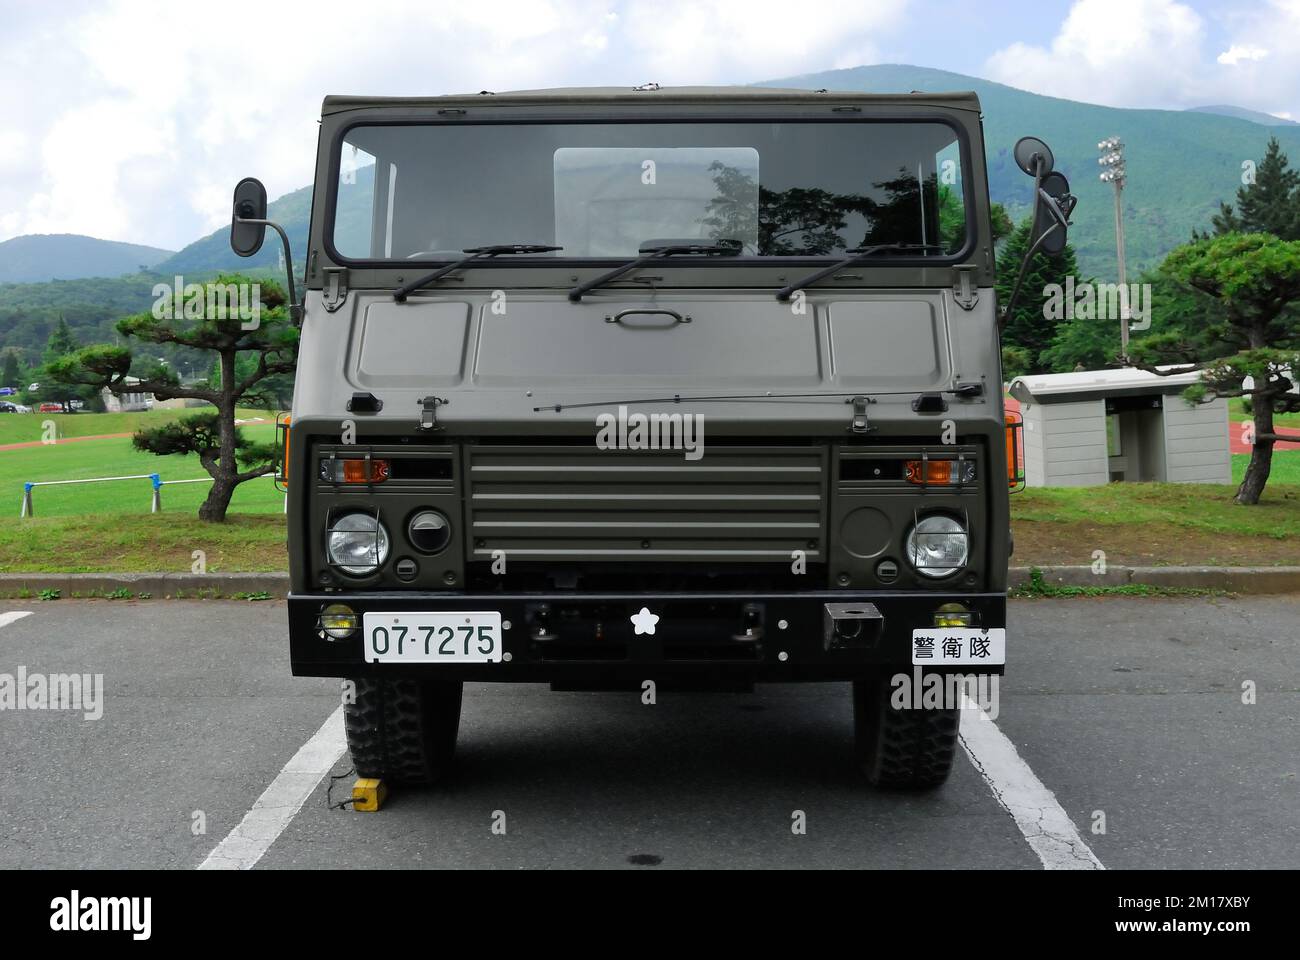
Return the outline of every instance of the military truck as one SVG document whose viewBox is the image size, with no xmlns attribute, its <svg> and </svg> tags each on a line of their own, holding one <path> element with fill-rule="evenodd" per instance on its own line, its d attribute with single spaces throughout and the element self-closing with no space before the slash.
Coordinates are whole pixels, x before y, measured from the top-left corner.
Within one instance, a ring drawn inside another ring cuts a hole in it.
<svg viewBox="0 0 1300 960">
<path fill-rule="evenodd" d="M 236 187 L 230 242 L 241 256 L 258 252 L 268 226 L 281 234 L 301 341 L 293 408 L 283 436 L 290 562 L 289 643 L 294 674 L 347 678 L 346 736 L 359 775 L 420 784 L 442 777 L 453 758 L 465 682 L 545 683 L 563 689 L 749 689 L 754 683 L 851 682 L 858 764 L 875 785 L 934 786 L 948 775 L 958 738 L 959 706 L 899 699 L 899 684 L 923 675 L 1004 670 L 1010 490 L 1016 476 L 1015 436 L 1004 417 L 991 227 L 980 106 L 974 93 L 887 95 L 751 88 L 632 89 L 579 89 L 402 99 L 331 96 L 323 104 L 302 303 L 298 303 L 286 233 L 266 218 L 266 190 L 252 178 Z M 1027 138 L 1014 156 L 1035 179 L 1036 248 L 1062 245 L 1070 201 L 1045 144 Z"/>
</svg>

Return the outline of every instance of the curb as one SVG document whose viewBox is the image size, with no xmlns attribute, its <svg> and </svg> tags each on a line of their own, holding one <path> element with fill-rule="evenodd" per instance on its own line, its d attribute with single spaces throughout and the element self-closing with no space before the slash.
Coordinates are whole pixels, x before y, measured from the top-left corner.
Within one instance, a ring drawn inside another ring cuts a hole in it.
<svg viewBox="0 0 1300 960">
<path fill-rule="evenodd" d="M 1093 587 L 1107 587 L 1137 585 L 1182 589 L 1218 590 L 1233 593 L 1258 595 L 1286 593 L 1300 593 L 1300 566 L 1270 567 L 1197 567 L 1177 566 L 1155 567 L 1132 567 L 1109 565 L 1104 574 L 1094 573 L 1090 566 L 1067 566 L 1013 567 L 1009 570 L 1008 585 L 1011 590 L 1029 585 L 1031 570 L 1038 569 L 1046 583 L 1058 586 Z"/>
<path fill-rule="evenodd" d="M 149 594 L 151 598 L 230 598 L 237 594 L 268 594 L 273 598 L 284 598 L 290 589 L 288 573 L 253 573 L 171 574 L 148 573 L 130 574 L 100 574 L 16 573 L 0 575 L 0 597 L 11 597 L 22 593 L 36 595 L 45 590 L 58 590 L 63 598 L 103 596 L 118 590 L 127 590 L 134 596 L 142 593 Z"/>
<path fill-rule="evenodd" d="M 149 594 L 153 598 L 229 598 L 237 594 L 267 594 L 273 598 L 284 598 L 290 590 L 288 573 L 157 574 L 92 574 L 22 573 L 0 574 L 0 597 L 12 597 L 21 593 L 35 595 L 44 590 L 58 590 L 63 597 L 103 596 L 118 590 Z M 1130 567 L 1110 565 L 1104 574 L 1095 574 L 1090 566 L 1011 567 L 1007 581 L 1010 589 L 1022 588 L 1030 583 L 1031 570 L 1038 569 L 1046 583 L 1059 586 L 1098 587 L 1145 585 L 1170 588 L 1216 590 L 1233 593 L 1259 595 L 1300 592 L 1300 566 L 1274 567 Z"/>
</svg>

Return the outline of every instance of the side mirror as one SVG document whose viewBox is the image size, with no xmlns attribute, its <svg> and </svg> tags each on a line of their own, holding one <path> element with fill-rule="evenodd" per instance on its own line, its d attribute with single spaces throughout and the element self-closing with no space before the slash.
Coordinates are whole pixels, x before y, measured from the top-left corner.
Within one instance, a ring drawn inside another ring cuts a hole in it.
<svg viewBox="0 0 1300 960">
<path fill-rule="evenodd" d="M 1070 194 L 1068 179 L 1058 172 L 1053 172 L 1042 178 L 1039 188 L 1039 197 L 1031 235 L 1031 242 L 1041 240 L 1041 251 L 1050 256 L 1058 256 L 1065 250 L 1070 215 L 1077 200 Z"/>
<path fill-rule="evenodd" d="M 265 188 L 259 180 L 250 177 L 239 181 L 234 192 L 230 240 L 231 248 L 238 256 L 247 258 L 257 253 L 263 244 L 266 230 L 267 196 Z"/>
<path fill-rule="evenodd" d="M 1065 249 L 1070 216 L 1077 200 L 1069 192 L 1069 182 L 1062 174 L 1054 172 L 1054 158 L 1051 150 L 1045 142 L 1035 137 L 1023 137 L 1015 145 L 1013 155 L 1015 162 L 1024 173 L 1034 178 L 1033 210 L 1029 244 L 1021 263 L 1019 272 L 1007 302 L 1000 307 L 999 329 L 1003 329 L 1017 301 L 1032 258 L 1040 251 L 1051 256 L 1059 256 Z"/>
<path fill-rule="evenodd" d="M 283 246 L 289 304 L 289 314 L 295 325 L 301 321 L 303 314 L 302 304 L 298 300 L 295 286 L 292 256 L 288 237 L 282 226 L 266 219 L 268 208 L 265 186 L 256 178 L 246 178 L 237 184 L 233 198 L 230 242 L 233 251 L 241 257 L 251 257 L 259 251 L 263 243 L 268 226 L 275 230 L 280 238 Z"/>
</svg>

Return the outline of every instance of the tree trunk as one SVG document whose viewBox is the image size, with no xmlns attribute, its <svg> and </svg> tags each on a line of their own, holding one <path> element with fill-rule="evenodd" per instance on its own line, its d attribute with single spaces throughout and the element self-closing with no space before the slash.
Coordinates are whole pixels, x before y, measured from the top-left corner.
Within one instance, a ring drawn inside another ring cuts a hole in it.
<svg viewBox="0 0 1300 960">
<path fill-rule="evenodd" d="M 1274 399 L 1272 391 L 1267 389 L 1256 389 L 1251 392 L 1254 423 L 1254 439 L 1250 459 L 1241 484 L 1234 498 L 1237 503 L 1247 505 L 1257 504 L 1263 492 L 1270 473 L 1275 440 L 1263 438 L 1274 435 Z"/>
<path fill-rule="evenodd" d="M 224 522 L 231 498 L 237 484 L 238 465 L 235 456 L 235 438 L 233 386 L 235 382 L 235 356 L 233 349 L 220 355 L 222 396 L 218 404 L 219 448 L 216 462 L 208 468 L 214 479 L 209 495 L 199 509 L 199 519 L 210 522 Z"/>
<path fill-rule="evenodd" d="M 208 496 L 199 508 L 198 515 L 201 520 L 212 522 L 225 522 L 226 515 L 236 484 L 222 474 L 213 483 Z"/>
</svg>

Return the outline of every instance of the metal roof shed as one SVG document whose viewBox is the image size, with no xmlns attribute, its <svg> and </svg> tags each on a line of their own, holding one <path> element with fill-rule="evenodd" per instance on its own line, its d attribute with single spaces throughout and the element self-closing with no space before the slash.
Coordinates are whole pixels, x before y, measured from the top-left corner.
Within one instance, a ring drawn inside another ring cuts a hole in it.
<svg viewBox="0 0 1300 960">
<path fill-rule="evenodd" d="M 1150 481 L 1228 483 L 1231 479 L 1226 402 L 1223 398 L 1192 406 L 1178 395 L 1200 377 L 1196 371 L 1164 376 L 1137 369 L 1120 369 L 1018 377 L 1010 383 L 1010 394 L 1020 403 L 1025 425 L 1024 434 L 1026 485 L 1034 486 L 1085 486 L 1117 481 Z"/>
</svg>

